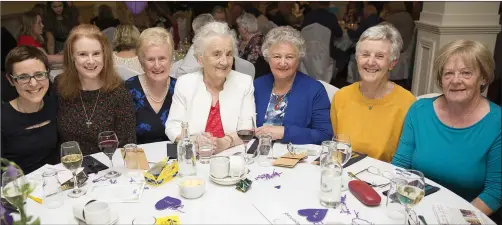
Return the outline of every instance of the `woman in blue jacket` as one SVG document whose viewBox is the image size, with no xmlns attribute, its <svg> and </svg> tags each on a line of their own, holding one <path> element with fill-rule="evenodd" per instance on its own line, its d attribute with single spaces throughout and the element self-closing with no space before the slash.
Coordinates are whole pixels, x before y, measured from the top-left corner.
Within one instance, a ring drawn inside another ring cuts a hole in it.
<svg viewBox="0 0 502 225">
<path fill-rule="evenodd" d="M 330 118 L 330 102 L 326 91 L 321 83 L 297 70 L 301 57 L 305 57 L 305 41 L 301 36 L 300 32 L 289 26 L 281 26 L 269 31 L 262 46 L 263 55 L 269 63 L 272 73 L 262 76 L 254 81 L 255 92 L 254 92 L 257 116 L 256 120 L 257 124 L 256 136 L 263 134 L 270 134 L 274 140 L 279 140 L 283 143 L 304 144 L 319 144 L 325 140 L 330 140 L 333 135 Z"/>
</svg>

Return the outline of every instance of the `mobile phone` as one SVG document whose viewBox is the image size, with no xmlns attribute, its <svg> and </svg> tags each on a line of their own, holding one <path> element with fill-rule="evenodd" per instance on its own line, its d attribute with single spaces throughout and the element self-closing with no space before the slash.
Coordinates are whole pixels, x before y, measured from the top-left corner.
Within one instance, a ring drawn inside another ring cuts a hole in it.
<svg viewBox="0 0 502 225">
<path fill-rule="evenodd" d="M 177 159 L 177 144 L 173 143 L 167 143 L 167 155 L 169 158 L 170 159 Z"/>
<path fill-rule="evenodd" d="M 254 142 L 253 143 L 247 151 L 247 154 L 255 154 L 259 144 L 259 140 L 258 139 L 254 139 Z"/>
<path fill-rule="evenodd" d="M 83 186 L 87 180 L 88 178 L 87 174 L 83 170 L 79 172 L 76 177 L 77 179 L 77 185 L 79 188 Z M 72 176 L 71 178 L 66 181 L 62 183 L 61 188 L 64 192 L 64 190 L 72 189 L 74 186 L 74 181 Z"/>
<path fill-rule="evenodd" d="M 438 187 L 427 184 L 426 185 L 424 189 L 425 193 L 425 196 L 429 196 L 427 195 L 432 194 L 440 190 L 440 188 Z M 385 196 L 387 196 L 388 192 L 388 190 L 385 191 L 381 193 Z"/>
</svg>

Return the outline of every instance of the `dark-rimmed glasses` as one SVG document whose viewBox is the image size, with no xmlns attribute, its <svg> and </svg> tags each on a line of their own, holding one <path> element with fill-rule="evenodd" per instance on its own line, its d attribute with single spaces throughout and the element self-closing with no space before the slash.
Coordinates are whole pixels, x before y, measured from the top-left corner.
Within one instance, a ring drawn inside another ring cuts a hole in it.
<svg viewBox="0 0 502 225">
<path fill-rule="evenodd" d="M 35 72 L 34 75 L 24 74 L 19 75 L 15 75 L 11 74 L 11 78 L 15 80 L 18 84 L 28 84 L 31 80 L 33 78 L 37 81 L 43 81 L 47 79 L 48 79 L 48 72 Z"/>
<path fill-rule="evenodd" d="M 374 175 L 381 176 L 390 180 L 392 177 L 393 176 L 389 173 L 391 172 L 386 172 L 382 173 L 378 168 L 373 166 L 370 166 L 365 169 L 356 173 L 355 174 L 350 172 L 348 173 L 349 175 L 350 176 L 358 180 L 360 180 L 366 183 L 372 187 L 384 187 L 390 184 L 390 182 L 382 184 L 376 184 L 364 181 L 356 176 L 364 172 L 367 172 Z"/>
</svg>

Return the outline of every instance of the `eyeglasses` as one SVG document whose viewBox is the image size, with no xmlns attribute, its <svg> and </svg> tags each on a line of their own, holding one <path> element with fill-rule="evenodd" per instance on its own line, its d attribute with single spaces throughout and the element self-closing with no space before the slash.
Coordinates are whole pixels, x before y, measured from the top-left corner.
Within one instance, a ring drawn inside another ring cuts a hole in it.
<svg viewBox="0 0 502 225">
<path fill-rule="evenodd" d="M 35 72 L 35 74 L 33 75 L 23 74 L 15 76 L 11 74 L 10 76 L 18 83 L 21 84 L 28 84 L 31 80 L 33 78 L 37 81 L 43 81 L 47 79 L 48 79 L 48 72 Z"/>
<path fill-rule="evenodd" d="M 364 181 L 356 176 L 364 172 L 367 172 L 374 175 L 381 176 L 390 180 L 392 178 L 392 174 L 390 172 L 386 171 L 383 172 L 383 173 L 377 168 L 373 166 L 369 166 L 369 167 L 365 169 L 354 174 L 350 172 L 348 172 L 349 176 L 350 176 L 358 180 L 360 180 L 366 183 L 372 187 L 384 187 L 390 184 L 390 182 L 382 184 L 376 184 Z"/>
</svg>

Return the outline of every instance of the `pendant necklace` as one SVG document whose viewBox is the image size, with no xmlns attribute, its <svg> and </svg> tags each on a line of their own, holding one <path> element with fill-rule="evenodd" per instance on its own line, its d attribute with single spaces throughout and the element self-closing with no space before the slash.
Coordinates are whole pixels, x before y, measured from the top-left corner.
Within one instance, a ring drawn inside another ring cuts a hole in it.
<svg viewBox="0 0 502 225">
<path fill-rule="evenodd" d="M 92 124 L 93 124 L 92 121 L 91 121 L 95 111 L 100 95 L 100 89 L 98 89 L 98 96 L 97 96 L 93 110 L 89 118 L 86 112 L 86 109 L 81 95 L 81 91 L 79 91 L 80 98 L 84 112 L 86 119 L 86 124 L 89 129 Z"/>
<path fill-rule="evenodd" d="M 447 112 L 448 118 L 451 121 L 449 122 L 453 125 L 450 127 L 454 128 L 456 127 L 456 123 L 452 120 L 449 109 Z M 480 99 L 477 104 L 475 108 L 466 114 L 466 117 L 470 117 L 471 114 L 479 107 L 481 100 L 482 99 Z"/>
<path fill-rule="evenodd" d="M 289 89 L 286 93 L 282 95 L 274 94 L 274 92 L 272 89 L 272 93 L 275 95 L 276 99 L 276 103 L 274 107 L 274 110 L 278 110 L 281 104 L 288 93 L 290 92 L 292 84 L 291 84 Z M 275 88 L 275 84 L 274 83 L 273 89 Z"/>
</svg>

